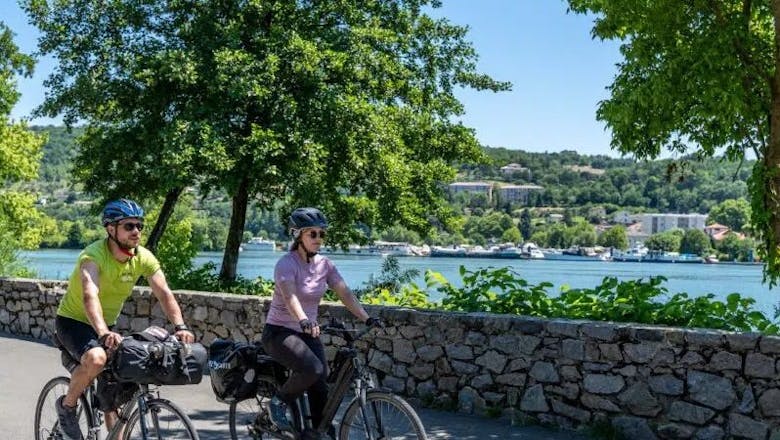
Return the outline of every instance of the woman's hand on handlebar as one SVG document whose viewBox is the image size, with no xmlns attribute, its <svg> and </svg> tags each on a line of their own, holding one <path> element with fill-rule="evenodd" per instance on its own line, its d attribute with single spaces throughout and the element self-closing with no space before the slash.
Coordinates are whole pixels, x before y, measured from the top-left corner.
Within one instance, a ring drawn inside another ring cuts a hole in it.
<svg viewBox="0 0 780 440">
<path fill-rule="evenodd" d="M 315 338 L 318 338 L 320 335 L 320 328 L 319 323 L 315 321 L 313 322 L 308 319 L 303 319 L 299 321 L 302 332 L 310 335 Z"/>
<path fill-rule="evenodd" d="M 108 351 L 112 351 L 116 349 L 121 342 L 123 338 L 120 334 L 112 331 L 110 331 L 100 336 L 98 340 L 102 347 Z"/>
</svg>

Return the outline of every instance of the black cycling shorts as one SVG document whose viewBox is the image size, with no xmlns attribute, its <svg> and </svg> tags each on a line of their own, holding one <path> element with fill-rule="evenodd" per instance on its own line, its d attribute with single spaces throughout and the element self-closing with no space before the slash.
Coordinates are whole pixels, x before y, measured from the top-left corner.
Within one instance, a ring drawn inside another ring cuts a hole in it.
<svg viewBox="0 0 780 440">
<path fill-rule="evenodd" d="M 77 360 L 80 360 L 84 353 L 93 348 L 100 347 L 97 333 L 91 325 L 63 316 L 57 315 L 55 321 L 55 330 L 62 345 L 68 352 L 72 356 Z"/>
</svg>

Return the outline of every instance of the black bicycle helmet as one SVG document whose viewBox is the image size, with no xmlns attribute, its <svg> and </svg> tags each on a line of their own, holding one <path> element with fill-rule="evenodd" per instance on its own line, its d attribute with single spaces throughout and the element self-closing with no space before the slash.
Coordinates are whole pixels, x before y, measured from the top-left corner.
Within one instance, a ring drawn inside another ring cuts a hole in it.
<svg viewBox="0 0 780 440">
<path fill-rule="evenodd" d="M 103 210 L 102 221 L 103 226 L 114 223 L 126 218 L 138 218 L 143 219 L 144 215 L 144 210 L 135 202 L 131 200 L 122 198 L 108 202 Z"/>
<path fill-rule="evenodd" d="M 289 218 L 288 224 L 290 231 L 316 227 L 325 229 L 329 226 L 327 220 L 321 211 L 316 208 L 306 207 L 304 208 L 299 208 L 293 211 Z"/>
</svg>

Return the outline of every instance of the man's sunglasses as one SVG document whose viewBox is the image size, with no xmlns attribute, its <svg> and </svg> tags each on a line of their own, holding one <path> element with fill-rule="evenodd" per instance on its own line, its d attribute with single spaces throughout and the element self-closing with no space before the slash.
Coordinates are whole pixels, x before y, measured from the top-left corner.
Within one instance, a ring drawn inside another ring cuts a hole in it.
<svg viewBox="0 0 780 440">
<path fill-rule="evenodd" d="M 317 231 L 311 230 L 313 231 L 309 231 L 309 235 L 311 239 L 315 239 L 319 236 L 320 239 L 324 239 L 326 236 L 326 231 L 322 230 L 321 231 Z"/>
<path fill-rule="evenodd" d="M 127 222 L 122 224 L 121 225 L 125 231 L 130 232 L 137 228 L 139 232 L 143 230 L 144 226 L 144 224 L 140 222 L 136 223 L 131 222 Z"/>
</svg>

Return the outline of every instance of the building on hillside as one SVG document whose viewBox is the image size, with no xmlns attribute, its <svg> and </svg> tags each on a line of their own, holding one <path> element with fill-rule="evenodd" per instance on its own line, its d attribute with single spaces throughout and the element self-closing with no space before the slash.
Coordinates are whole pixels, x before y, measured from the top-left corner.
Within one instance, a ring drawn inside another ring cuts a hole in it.
<svg viewBox="0 0 780 440">
<path fill-rule="evenodd" d="M 525 177 L 531 179 L 531 170 L 516 163 L 511 163 L 504 166 L 500 167 L 500 171 L 504 176 L 509 177 L 517 175 Z"/>
<path fill-rule="evenodd" d="M 477 193 L 486 195 L 488 200 L 492 200 L 493 183 L 476 181 L 474 182 L 455 182 L 448 185 L 449 192 L 453 195 L 460 193 Z"/>
<path fill-rule="evenodd" d="M 501 203 L 519 203 L 524 205 L 528 204 L 529 195 L 533 192 L 543 190 L 543 187 L 536 185 L 503 185 L 498 188 L 498 197 Z"/>
<path fill-rule="evenodd" d="M 646 242 L 650 235 L 646 233 L 642 230 L 642 222 L 637 222 L 626 226 L 626 234 L 629 244 L 629 248 L 633 247 L 639 244 L 642 244 Z"/>
<path fill-rule="evenodd" d="M 698 229 L 703 231 L 706 223 L 707 215 L 701 214 L 672 214 L 653 213 L 649 214 L 641 214 L 642 231 L 646 234 L 651 235 L 673 229 Z"/>
<path fill-rule="evenodd" d="M 604 174 L 607 170 L 592 167 L 588 166 L 570 165 L 566 165 L 562 167 L 577 173 L 590 175 L 598 177 Z"/>
<path fill-rule="evenodd" d="M 704 227 L 704 232 L 709 236 L 715 241 L 719 241 L 723 240 L 727 236 L 731 234 L 736 234 L 740 240 L 745 239 L 745 235 L 735 231 L 732 231 L 728 226 L 716 223 Z"/>
<path fill-rule="evenodd" d="M 635 223 L 637 220 L 636 216 L 624 210 L 614 212 L 613 218 L 613 222 L 625 225 L 629 225 Z"/>
<path fill-rule="evenodd" d="M 564 220 L 564 216 L 563 214 L 555 213 L 551 213 L 547 215 L 547 222 L 550 223 L 558 223 Z"/>
</svg>

